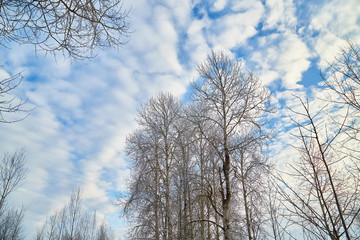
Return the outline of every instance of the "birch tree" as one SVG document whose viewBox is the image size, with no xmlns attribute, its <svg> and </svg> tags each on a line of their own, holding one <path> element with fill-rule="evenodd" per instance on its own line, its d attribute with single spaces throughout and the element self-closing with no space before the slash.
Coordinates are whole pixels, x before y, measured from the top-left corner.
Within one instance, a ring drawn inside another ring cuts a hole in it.
<svg viewBox="0 0 360 240">
<path fill-rule="evenodd" d="M 134 232 L 139 233 L 143 237 L 155 237 L 155 239 L 174 239 L 174 216 L 176 211 L 173 207 L 175 197 L 174 192 L 175 151 L 177 139 L 177 133 L 176 124 L 181 105 L 171 94 L 160 93 L 148 101 L 140 112 L 137 121 L 140 127 L 137 134 L 129 136 L 127 143 L 127 154 L 134 160 L 134 168 L 131 192 L 125 208 L 138 207 L 135 203 L 141 203 L 141 207 L 131 213 L 136 215 Z M 151 224 L 154 219 L 155 225 Z"/>
<path fill-rule="evenodd" d="M 214 148 L 221 163 L 219 170 L 219 174 L 221 202 L 221 209 L 216 210 L 218 214 L 222 219 L 222 228 L 225 240 L 232 239 L 232 233 L 231 224 L 232 216 L 231 211 L 236 206 L 232 206 L 233 200 L 233 192 L 235 177 L 234 166 L 238 159 L 235 153 L 253 142 L 261 142 L 265 137 L 260 119 L 268 110 L 266 104 L 268 100 L 268 93 L 261 85 L 258 79 L 253 72 L 245 70 L 240 61 L 230 59 L 224 52 L 213 52 L 208 56 L 206 61 L 198 65 L 197 70 L 200 76 L 203 81 L 192 84 L 195 91 L 193 101 L 203 104 L 206 114 L 202 115 L 202 120 L 209 122 L 211 128 L 215 129 L 217 135 L 216 138 L 207 139 Z M 248 238 L 252 239 L 251 232 L 248 230 Z M 203 134 L 207 137 L 206 133 Z"/>
</svg>

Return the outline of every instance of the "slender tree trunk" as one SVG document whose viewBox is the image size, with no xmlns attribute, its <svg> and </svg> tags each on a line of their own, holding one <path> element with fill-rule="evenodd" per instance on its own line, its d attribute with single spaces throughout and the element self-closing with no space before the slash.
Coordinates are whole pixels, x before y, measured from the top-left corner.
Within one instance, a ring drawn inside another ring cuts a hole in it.
<svg viewBox="0 0 360 240">
<path fill-rule="evenodd" d="M 230 222 L 230 214 L 231 194 L 230 173 L 230 157 L 228 148 L 227 143 L 227 138 L 225 133 L 224 135 L 224 142 L 225 160 L 223 164 L 223 171 L 225 182 L 225 193 L 223 194 L 225 198 L 223 200 L 223 219 L 224 235 L 224 239 L 226 240 L 230 240 L 232 239 L 231 235 Z"/>
<path fill-rule="evenodd" d="M 167 240 L 171 240 L 172 238 L 172 231 L 171 216 L 170 199 L 170 187 L 169 178 L 169 174 L 167 171 L 166 176 L 166 192 L 165 196 L 166 208 L 166 238 Z M 168 169 L 168 165 L 166 168 Z"/>
<path fill-rule="evenodd" d="M 179 240 L 183 239 L 183 234 L 184 232 L 183 221 L 185 225 L 186 223 L 186 221 L 184 221 L 184 217 L 182 203 L 183 205 L 182 196 L 182 191 L 183 181 L 181 176 L 180 179 L 180 187 L 179 187 L 177 196 L 178 200 L 178 207 L 179 205 L 178 214 L 178 238 Z"/>
<path fill-rule="evenodd" d="M 171 216 L 170 197 L 170 153 L 168 144 L 166 140 L 165 141 L 165 154 L 166 160 L 165 158 L 166 163 L 165 184 L 165 189 L 166 193 L 165 194 L 166 214 L 166 240 L 172 240 L 172 223 Z"/>
<path fill-rule="evenodd" d="M 241 179 L 241 183 L 243 191 L 243 198 L 245 211 L 246 219 L 246 223 L 248 235 L 248 239 L 250 240 L 254 239 L 252 237 L 251 226 L 251 222 L 248 205 L 247 192 L 245 175 L 244 170 L 244 159 L 242 155 L 241 158 Z"/>
<path fill-rule="evenodd" d="M 211 225 L 209 221 L 207 224 L 207 236 L 208 238 L 206 239 L 211 239 Z M 211 216 L 211 207 L 209 201 L 207 201 L 207 211 L 208 209 L 207 215 L 207 219 L 209 220 Z M 216 227 L 217 229 L 217 226 Z"/>
<path fill-rule="evenodd" d="M 192 222 L 193 220 L 192 203 L 191 193 L 192 192 L 188 191 L 188 206 L 189 218 L 189 222 Z M 189 225 L 190 229 L 190 239 L 193 240 L 194 238 L 194 229 L 193 224 L 191 224 Z M 188 186 L 189 188 L 190 190 L 190 186 Z"/>
<path fill-rule="evenodd" d="M 160 240 L 159 223 L 159 195 L 158 191 L 159 187 L 158 185 L 159 179 L 158 175 L 159 171 L 155 171 L 155 180 L 156 178 L 155 185 L 155 189 L 156 193 L 155 198 L 155 204 L 154 208 L 155 214 L 155 240 Z"/>
<path fill-rule="evenodd" d="M 187 171 L 187 159 L 184 147 L 182 147 L 182 155 L 183 159 L 182 174 L 183 188 L 184 186 L 183 193 L 183 206 L 184 212 L 183 214 L 184 226 L 182 230 L 185 236 L 190 239 L 190 236 L 188 236 L 188 224 L 187 226 L 188 220 L 188 213 L 189 215 L 188 208 L 188 204 L 190 204 L 190 202 L 188 202 L 188 190 Z"/>
<path fill-rule="evenodd" d="M 212 186 L 214 186 L 213 198 L 214 208 L 216 209 L 218 208 L 217 203 L 217 192 L 216 188 L 217 184 L 216 173 L 216 163 L 214 158 L 213 160 L 212 165 Z M 215 225 L 216 232 L 215 230 L 216 238 L 214 239 L 218 240 L 220 239 L 219 224 L 220 226 L 219 217 L 219 216 L 215 211 L 214 215 L 216 226 Z"/>
<path fill-rule="evenodd" d="M 200 218 L 203 220 L 205 219 L 205 213 L 204 194 L 204 155 L 202 146 L 201 145 L 200 158 L 200 174 L 201 180 L 200 184 L 201 188 L 200 209 Z M 201 220 L 201 225 L 200 234 L 201 240 L 206 240 L 205 235 L 205 222 Z"/>
</svg>

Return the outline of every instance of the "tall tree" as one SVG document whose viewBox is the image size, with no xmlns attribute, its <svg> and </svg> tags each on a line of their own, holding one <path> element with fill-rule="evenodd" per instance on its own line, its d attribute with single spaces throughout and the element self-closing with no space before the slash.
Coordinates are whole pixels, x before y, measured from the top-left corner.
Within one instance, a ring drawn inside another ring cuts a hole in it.
<svg viewBox="0 0 360 240">
<path fill-rule="evenodd" d="M 232 239 L 232 235 L 231 222 L 232 218 L 231 214 L 233 198 L 233 182 L 235 178 L 234 166 L 237 160 L 236 152 L 254 142 L 259 142 L 263 140 L 265 136 L 259 119 L 269 110 L 266 105 L 268 101 L 268 93 L 261 85 L 258 79 L 253 72 L 245 70 L 240 61 L 233 60 L 223 52 L 212 52 L 204 63 L 198 65 L 197 70 L 203 81 L 192 84 L 195 91 L 193 101 L 203 104 L 204 113 L 201 120 L 209 122 L 212 129 L 216 131 L 216 138 L 207 139 L 214 148 L 217 153 L 217 157 L 221 160 L 221 170 L 219 174 L 221 201 L 221 210 L 217 209 L 218 214 L 222 217 L 224 238 L 226 240 Z M 251 231 L 248 232 L 249 239 L 252 239 Z M 203 136 L 208 137 L 206 131 Z"/>
<path fill-rule="evenodd" d="M 178 211 L 177 220 L 178 224 L 176 229 L 177 239 L 182 239 L 186 238 L 190 240 L 194 239 L 196 234 L 195 227 L 193 220 L 196 214 L 196 201 L 194 192 L 197 182 L 196 173 L 197 173 L 195 163 L 193 160 L 193 155 L 192 146 L 194 139 L 194 129 L 190 122 L 185 119 L 179 111 L 175 127 L 176 127 L 176 146 L 174 154 L 175 160 L 174 184 L 177 201 L 176 207 Z"/>
<path fill-rule="evenodd" d="M 158 239 L 162 236 L 164 210 L 162 189 L 163 175 L 160 166 L 160 152 L 158 144 L 158 139 L 154 137 L 146 131 L 142 131 L 138 130 L 127 137 L 126 151 L 128 156 L 132 159 L 132 173 L 129 187 L 130 191 L 130 195 L 126 200 L 124 210 L 126 214 L 134 225 L 129 238 L 136 239 L 143 237 Z"/>
<path fill-rule="evenodd" d="M 150 99 L 139 113 L 137 121 L 140 127 L 139 131 L 127 139 L 127 153 L 134 161 L 133 181 L 130 196 L 126 204 L 126 208 L 137 207 L 136 203 L 141 203 L 142 208 L 132 212 L 136 217 L 136 231 L 140 234 L 146 234 L 142 237 L 149 237 L 155 234 L 155 239 L 162 238 L 170 240 L 174 238 L 174 221 L 173 216 L 175 211 L 172 206 L 176 198 L 172 198 L 174 181 L 175 161 L 175 151 L 177 139 L 177 133 L 176 124 L 181 105 L 173 96 L 169 94 L 162 93 Z M 155 218 L 155 226 L 152 226 L 151 221 Z"/>
</svg>

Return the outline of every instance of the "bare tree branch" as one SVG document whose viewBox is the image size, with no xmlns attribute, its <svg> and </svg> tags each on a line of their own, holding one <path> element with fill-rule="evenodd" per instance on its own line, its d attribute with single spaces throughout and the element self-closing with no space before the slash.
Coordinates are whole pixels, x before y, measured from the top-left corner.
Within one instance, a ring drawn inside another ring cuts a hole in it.
<svg viewBox="0 0 360 240">
<path fill-rule="evenodd" d="M 123 4 L 121 0 L 52 0 L 48 1 L 38 0 L 21 0 L 17 1 L 7 0 L 2 0 L 0 3 L 0 44 L 6 46 L 11 42 L 17 42 L 21 44 L 32 44 L 37 49 L 54 54 L 61 52 L 65 55 L 77 59 L 82 59 L 96 56 L 94 50 L 98 48 L 115 47 L 125 44 L 129 26 L 128 19 L 128 11 L 123 10 Z"/>
</svg>

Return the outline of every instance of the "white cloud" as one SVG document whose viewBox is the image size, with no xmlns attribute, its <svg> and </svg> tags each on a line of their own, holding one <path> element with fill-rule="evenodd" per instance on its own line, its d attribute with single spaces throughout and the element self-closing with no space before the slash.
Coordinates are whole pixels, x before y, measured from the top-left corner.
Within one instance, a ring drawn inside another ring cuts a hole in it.
<svg viewBox="0 0 360 240">
<path fill-rule="evenodd" d="M 264 24 L 264 29 L 272 29 L 276 28 L 279 31 L 284 31 L 286 28 L 295 26 L 297 21 L 295 15 L 295 10 L 296 10 L 293 4 L 292 0 L 270 0 L 265 2 L 266 12 Z"/>
<path fill-rule="evenodd" d="M 288 34 L 285 38 L 281 43 L 279 47 L 279 51 L 282 51 L 277 63 L 277 70 L 280 71 L 284 68 L 283 85 L 287 88 L 296 88 L 300 86 L 297 83 L 301 81 L 302 77 L 302 73 L 308 69 L 310 65 L 310 61 L 307 59 L 310 57 L 310 53 L 306 45 L 294 34 Z"/>
<path fill-rule="evenodd" d="M 263 70 L 261 70 L 259 74 L 260 75 L 260 79 L 263 85 L 267 86 L 269 85 L 277 79 L 279 79 L 280 78 L 279 73 L 273 70 L 265 69 Z"/>
<path fill-rule="evenodd" d="M 257 63 L 261 74 L 261 78 L 265 84 L 269 84 L 277 79 L 281 79 L 283 87 L 290 89 L 299 88 L 303 87 L 299 83 L 302 78 L 302 73 L 310 67 L 310 63 L 309 59 L 311 56 L 310 52 L 307 46 L 295 33 L 287 32 L 283 34 L 274 34 L 260 38 L 259 42 L 262 47 L 252 54 L 251 60 Z"/>
<path fill-rule="evenodd" d="M 209 35 L 210 41 L 214 48 L 232 49 L 241 45 L 245 44 L 248 39 L 256 34 L 257 32 L 256 28 L 261 18 L 264 11 L 264 6 L 259 2 L 255 2 L 257 3 L 252 4 L 250 8 L 243 12 L 229 14 L 222 17 L 216 19 L 210 27 L 209 31 Z"/>
<path fill-rule="evenodd" d="M 231 6 L 231 10 L 235 12 L 244 12 L 255 7 L 258 7 L 261 2 L 262 1 L 252 1 L 242 0 L 238 0 L 236 1 L 232 1 L 230 2 Z"/>
<path fill-rule="evenodd" d="M 174 20 L 174 22 L 177 27 L 178 30 L 179 26 L 181 28 L 185 28 L 190 24 L 191 18 L 192 5 L 193 5 L 195 1 L 187 1 L 169 0 L 164 3 L 168 8 L 171 12 L 171 16 Z"/>
<path fill-rule="evenodd" d="M 316 33 L 318 35 L 314 41 L 314 49 L 320 57 L 319 63 L 319 67 L 322 68 L 326 67 L 326 61 L 333 61 L 335 56 L 339 53 L 339 49 L 346 45 L 344 39 L 348 37 L 355 42 L 360 42 L 360 3 L 356 0 L 351 0 L 347 1 L 339 0 L 333 0 L 326 3 L 316 11 L 314 13 L 310 23 L 309 30 Z"/>
<path fill-rule="evenodd" d="M 194 20 L 190 25 L 187 30 L 187 40 L 185 45 L 185 49 L 187 53 L 189 53 L 190 57 L 189 66 L 196 66 L 198 63 L 203 61 L 205 56 L 209 52 L 210 48 L 207 43 L 207 41 L 204 33 L 205 29 L 209 27 L 211 23 L 211 22 L 208 18 L 204 17 L 203 19 L 199 20 Z"/>
<path fill-rule="evenodd" d="M 228 2 L 227 0 L 215 0 L 213 4 L 210 9 L 211 11 L 215 12 L 220 11 L 224 9 Z"/>
<path fill-rule="evenodd" d="M 56 120 L 54 114 L 45 108 L 34 109 L 30 117 L 20 122 L 6 125 L 1 124 L 0 129 L 2 136 L 6 136 L 6 139 L 0 138 L 2 149 L 12 154 L 17 149 L 24 148 L 27 161 L 26 165 L 29 170 L 28 176 L 22 185 L 13 196 L 13 203 L 19 205 L 23 204 L 27 207 L 25 221 L 25 227 L 28 233 L 34 233 L 36 221 L 43 217 L 52 210 L 53 202 L 61 200 L 61 194 L 66 189 L 66 185 L 71 185 L 73 164 L 71 160 L 72 158 L 72 147 L 65 141 L 60 129 L 60 125 Z"/>
<path fill-rule="evenodd" d="M 306 71 L 310 66 L 310 59 L 313 55 L 311 53 L 309 48 L 303 39 L 295 32 L 297 21 L 295 14 L 295 6 L 291 0 L 271 0 L 265 2 L 265 11 L 263 17 L 263 30 L 269 31 L 267 30 L 277 29 L 275 31 L 263 36 L 257 38 L 258 45 L 253 47 L 253 49 L 249 47 L 252 51 L 249 59 L 255 63 L 256 69 L 260 74 L 260 78 L 264 84 L 268 85 L 280 78 L 283 87 L 289 89 L 301 88 L 302 73 Z"/>
<path fill-rule="evenodd" d="M 322 35 L 316 40 L 314 47 L 314 49 L 320 58 L 319 63 L 318 61 L 318 66 L 321 70 L 328 66 L 328 62 L 330 62 L 334 61 L 336 56 L 340 53 L 340 49 L 345 46 L 346 46 L 346 40 L 330 32 L 327 32 L 327 33 L 320 34 Z"/>
<path fill-rule="evenodd" d="M 360 26 L 359 27 L 360 17 L 360 6 L 358 0 L 350 0 L 346 1 L 340 0 L 334 0 L 328 2 L 323 6 L 315 14 L 312 18 L 310 28 L 315 30 L 319 30 L 333 32 L 340 36 L 349 36 L 353 35 L 358 40 L 360 36 L 359 32 Z"/>
</svg>

